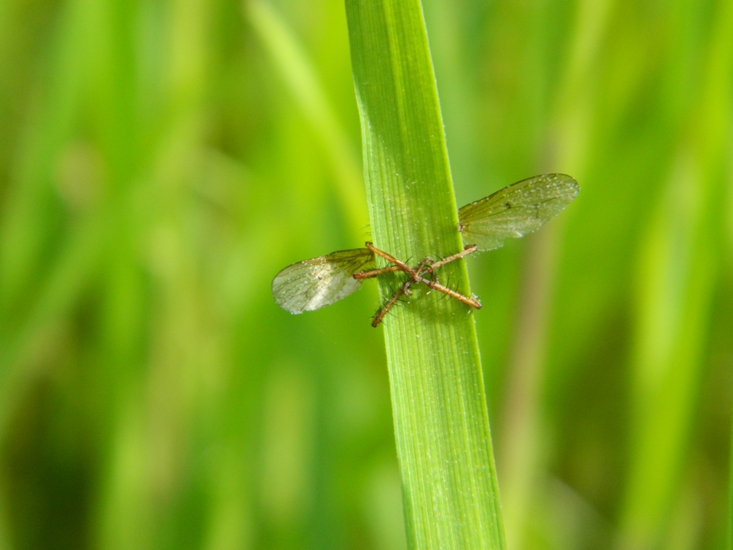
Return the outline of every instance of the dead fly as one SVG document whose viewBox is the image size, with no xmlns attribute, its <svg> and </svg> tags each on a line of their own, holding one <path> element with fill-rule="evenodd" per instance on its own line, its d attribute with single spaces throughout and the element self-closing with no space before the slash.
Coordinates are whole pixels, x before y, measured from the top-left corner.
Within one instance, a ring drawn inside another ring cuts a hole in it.
<svg viewBox="0 0 733 550">
<path fill-rule="evenodd" d="M 414 268 L 367 243 L 364 248 L 334 252 L 328 255 L 295 263 L 282 270 L 273 280 L 272 289 L 276 302 L 284 309 L 294 314 L 315 310 L 348 296 L 359 289 L 363 280 L 394 272 L 404 272 L 409 277 L 376 315 L 372 324 L 377 326 L 389 309 L 404 295 L 409 295 L 412 284 L 423 284 L 434 290 L 442 292 L 474 308 L 480 308 L 482 304 L 472 297 L 467 297 L 441 284 L 434 273 L 436 269 L 476 251 L 485 251 L 501 247 L 507 238 L 518 238 L 537 229 L 564 209 L 578 195 L 579 187 L 574 178 L 561 174 L 546 174 L 526 179 L 508 186 L 487 197 L 459 208 L 459 229 L 464 242 L 471 243 L 460 252 L 438 261 L 426 257 Z M 390 263 L 387 267 L 376 269 L 376 257 L 380 257 Z"/>
<path fill-rule="evenodd" d="M 394 271 L 394 267 L 407 273 L 409 277 L 397 290 L 381 309 L 376 312 L 372 321 L 372 326 L 377 327 L 391 309 L 402 296 L 410 296 L 410 287 L 415 283 L 421 283 L 432 289 L 442 292 L 448 296 L 452 297 L 467 305 L 476 309 L 480 309 L 482 305 L 475 296 L 467 297 L 439 283 L 434 272 L 440 267 L 476 251 L 477 245 L 469 245 L 461 252 L 450 256 L 436 262 L 431 258 L 425 258 L 413 269 L 393 258 L 384 252 L 377 249 L 370 243 L 365 244 L 376 253 L 389 261 L 396 262 L 395 266 L 390 266 L 386 268 L 358 273 L 354 274 L 355 279 L 365 279 L 377 276 L 383 273 Z M 426 274 L 431 278 L 425 278 Z"/>
<path fill-rule="evenodd" d="M 415 283 L 421 283 L 432 289 L 442 292 L 475 308 L 480 308 L 481 304 L 476 299 L 466 297 L 441 284 L 433 275 L 436 269 L 477 250 L 476 246 L 467 247 L 464 251 L 439 261 L 435 262 L 428 258 L 421 261 L 417 268 L 413 268 L 367 242 L 366 248 L 334 252 L 328 255 L 295 263 L 282 270 L 274 279 L 272 285 L 273 294 L 278 304 L 291 313 L 296 314 L 321 308 L 349 295 L 359 289 L 363 280 L 398 271 L 406 273 L 409 278 L 376 316 L 373 325 L 377 326 L 384 316 L 399 298 L 404 295 L 409 295 L 409 287 Z M 376 257 L 380 257 L 393 264 L 387 267 L 376 269 Z"/>
<path fill-rule="evenodd" d="M 410 286 L 415 283 L 422 283 L 430 288 L 441 292 L 460 301 L 468 306 L 478 309 L 482 307 L 480 302 L 474 297 L 467 297 L 439 283 L 435 275 L 435 270 L 447 264 L 474 252 L 479 248 L 475 245 L 469 245 L 463 251 L 450 256 L 436 262 L 431 258 L 424 258 L 415 269 L 398 260 L 387 253 L 376 248 L 370 242 L 364 243 L 370 251 L 393 264 L 385 268 L 360 272 L 353 275 L 355 280 L 362 280 L 374 277 L 397 270 L 407 273 L 409 277 L 380 310 L 375 315 L 372 322 L 372 327 L 377 327 L 387 313 L 402 296 L 410 296 Z M 425 278 L 426 274 L 430 278 Z"/>
</svg>

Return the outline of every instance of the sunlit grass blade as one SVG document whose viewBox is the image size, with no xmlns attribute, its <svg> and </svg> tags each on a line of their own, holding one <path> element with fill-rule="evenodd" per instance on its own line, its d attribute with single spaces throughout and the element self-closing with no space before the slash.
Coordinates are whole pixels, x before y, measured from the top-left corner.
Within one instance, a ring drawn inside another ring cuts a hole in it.
<svg viewBox="0 0 733 550">
<path fill-rule="evenodd" d="M 692 118 L 682 117 L 682 127 L 691 135 L 681 141 L 671 166 L 667 184 L 650 218 L 641 246 L 634 355 L 631 454 L 618 546 L 640 548 L 668 547 L 678 536 L 670 516 L 686 504 L 682 488 L 693 480 L 689 443 L 695 431 L 692 419 L 698 415 L 700 389 L 703 384 L 716 284 L 721 264 L 716 234 L 720 223 L 717 205 L 723 194 L 718 168 L 726 163 L 729 156 L 729 127 L 719 125 L 721 111 L 730 112 L 730 96 L 733 89 L 730 78 L 721 86 L 720 74 L 730 75 L 733 68 L 733 37 L 729 31 L 733 22 L 733 4 L 720 4 L 706 47 L 707 56 L 698 96 L 694 99 L 699 107 Z"/>
<path fill-rule="evenodd" d="M 731 438 L 729 444 L 729 451 L 728 492 L 727 528 L 727 550 L 733 550 L 733 421 L 731 424 Z"/>
<path fill-rule="evenodd" d="M 306 54 L 294 35 L 274 8 L 265 0 L 245 0 L 244 5 L 248 16 L 257 34 L 268 50 L 274 61 L 274 67 L 278 69 L 312 125 L 314 131 L 324 144 L 326 153 L 336 176 L 336 187 L 354 235 L 360 235 L 365 220 L 364 199 L 361 177 L 353 150 L 340 123 L 327 99 L 325 92 Z"/>
<path fill-rule="evenodd" d="M 504 537 L 479 355 L 473 319 L 465 305 L 453 300 L 441 300 L 433 293 L 395 312 L 384 330 L 391 388 L 396 445 L 401 471 L 408 544 L 412 548 L 504 548 Z M 362 129 L 365 182 L 375 245 L 401 258 L 447 257 L 460 251 L 462 246 L 434 74 L 419 0 L 346 1 L 354 79 Z M 464 262 L 455 262 L 445 267 L 463 295 L 470 293 Z M 383 296 L 392 293 L 382 285 Z"/>
</svg>

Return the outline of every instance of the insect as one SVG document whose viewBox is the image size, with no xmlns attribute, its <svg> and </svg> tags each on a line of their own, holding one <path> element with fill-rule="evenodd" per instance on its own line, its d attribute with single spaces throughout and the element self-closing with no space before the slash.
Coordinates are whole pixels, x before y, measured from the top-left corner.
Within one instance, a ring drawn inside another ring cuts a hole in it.
<svg viewBox="0 0 733 550">
<path fill-rule="evenodd" d="M 431 258 L 425 258 L 413 269 L 384 252 L 377 249 L 370 243 L 365 243 L 368 248 L 372 249 L 376 253 L 391 262 L 395 265 L 380 269 L 357 273 L 353 277 L 358 280 L 374 277 L 397 269 L 406 273 L 410 276 L 385 304 L 375 315 L 372 322 L 372 327 L 377 327 L 389 311 L 401 297 L 410 295 L 410 287 L 415 283 L 422 283 L 432 289 L 437 290 L 462 302 L 478 310 L 483 306 L 474 296 L 466 297 L 439 283 L 434 274 L 436 269 L 476 251 L 477 245 L 466 246 L 463 252 L 452 255 L 436 262 Z M 423 278 L 426 274 L 433 278 L 429 279 Z"/>
<path fill-rule="evenodd" d="M 425 257 L 414 269 L 368 242 L 361 248 L 334 252 L 328 255 L 295 263 L 285 268 L 276 275 L 272 283 L 272 292 L 278 305 L 293 314 L 315 310 L 335 302 L 351 294 L 360 288 L 363 280 L 394 272 L 405 272 L 409 277 L 375 316 L 372 325 L 376 327 L 401 296 L 409 296 L 412 284 L 423 284 L 475 308 L 480 308 L 481 304 L 476 298 L 464 296 L 440 283 L 435 273 L 438 268 L 478 251 L 487 251 L 501 247 L 507 238 L 519 238 L 538 229 L 565 208 L 578 194 L 579 186 L 572 177 L 562 174 L 543 174 L 514 183 L 484 198 L 459 208 L 459 230 L 465 243 L 469 243 L 462 251 L 437 261 Z M 390 263 L 387 267 L 376 268 L 378 256 Z"/>
</svg>

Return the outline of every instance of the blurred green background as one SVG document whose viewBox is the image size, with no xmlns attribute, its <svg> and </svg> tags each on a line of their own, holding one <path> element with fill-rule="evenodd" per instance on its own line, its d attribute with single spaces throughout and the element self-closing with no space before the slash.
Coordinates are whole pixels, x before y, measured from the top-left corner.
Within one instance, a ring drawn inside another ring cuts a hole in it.
<svg viewBox="0 0 733 550">
<path fill-rule="evenodd" d="M 0 3 L 0 548 L 198 549 L 307 548 L 397 549 L 405 546 L 382 335 L 368 324 L 379 303 L 375 284 L 324 310 L 293 317 L 274 305 L 270 279 L 288 263 L 363 244 L 369 235 L 360 164 L 360 141 L 342 0 L 5 0 Z M 472 288 L 485 304 L 475 315 L 480 340 L 509 546 L 513 549 L 726 549 L 733 374 L 733 3 L 729 0 L 537 0 L 423 0 L 459 206 L 531 175 L 559 170 L 579 179 L 582 194 L 561 216 L 536 234 L 469 261 Z"/>
</svg>

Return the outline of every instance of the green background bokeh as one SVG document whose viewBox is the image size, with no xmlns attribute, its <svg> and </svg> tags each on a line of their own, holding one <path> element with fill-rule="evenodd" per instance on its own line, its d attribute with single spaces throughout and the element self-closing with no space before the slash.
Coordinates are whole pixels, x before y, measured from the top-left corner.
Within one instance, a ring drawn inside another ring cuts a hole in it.
<svg viewBox="0 0 733 550">
<path fill-rule="evenodd" d="M 0 549 L 75 548 L 79 549 L 404 548 L 402 514 L 381 330 L 368 325 L 379 302 L 375 285 L 321 311 L 293 317 L 277 307 L 269 290 L 273 275 L 292 262 L 362 245 L 370 237 L 360 163 L 360 138 L 342 1 L 116 0 L 4 0 L 0 5 Z M 424 5 L 459 206 L 513 182 L 543 172 L 569 172 L 583 189 L 563 215 L 534 235 L 468 261 L 472 287 L 485 306 L 476 314 L 510 549 L 723 549 L 726 541 L 733 351 L 733 1 L 539 0 L 424 0 Z"/>
</svg>

